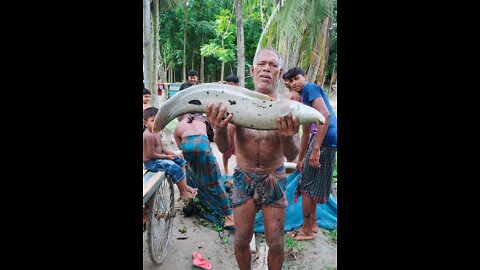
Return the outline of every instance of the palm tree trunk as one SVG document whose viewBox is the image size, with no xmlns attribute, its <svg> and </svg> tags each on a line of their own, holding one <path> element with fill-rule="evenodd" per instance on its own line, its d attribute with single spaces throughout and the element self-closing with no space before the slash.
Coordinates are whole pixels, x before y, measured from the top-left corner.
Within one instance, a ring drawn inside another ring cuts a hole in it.
<svg viewBox="0 0 480 270">
<path fill-rule="evenodd" d="M 222 61 L 221 66 L 221 74 L 220 81 L 223 81 L 224 79 L 224 73 L 225 61 Z M 223 35 L 221 41 L 222 49 L 224 49 L 224 40 Z"/>
<path fill-rule="evenodd" d="M 260 13 L 262 28 L 263 30 L 265 27 L 265 21 L 263 11 L 263 0 L 260 0 Z"/>
<path fill-rule="evenodd" d="M 245 59 L 244 38 L 243 15 L 242 0 L 236 0 L 236 19 L 237 41 L 237 62 L 238 60 L 237 69 L 237 74 L 239 81 L 241 87 L 245 87 Z"/>
<path fill-rule="evenodd" d="M 200 80 L 201 82 L 205 82 L 204 71 L 204 57 L 205 56 L 201 55 L 200 62 L 201 60 L 200 67 Z M 202 42 L 201 42 L 203 46 L 203 35 L 202 37 Z"/>
<path fill-rule="evenodd" d="M 302 37 L 298 37 L 296 41 L 295 45 L 293 49 L 293 58 L 291 62 L 292 67 L 294 67 L 298 66 L 299 61 L 300 57 L 300 51 L 302 41 Z"/>
<path fill-rule="evenodd" d="M 152 94 L 151 103 L 159 105 L 164 100 L 164 96 L 160 97 L 158 94 L 158 87 L 157 83 L 160 77 L 160 73 L 164 74 L 163 68 L 160 64 L 161 58 L 159 46 L 159 5 L 158 0 L 153 0 L 153 9 L 152 13 L 153 29 L 153 54 L 154 66 L 153 71 L 152 78 L 154 82 L 154 86 L 152 90 L 151 89 Z"/>
<path fill-rule="evenodd" d="M 263 29 L 262 33 L 259 40 L 255 54 L 255 56 L 258 52 L 263 46 L 264 43 L 265 45 L 265 41 L 264 41 L 267 34 L 270 30 L 270 26 L 273 20 L 277 15 L 278 11 L 279 13 L 280 6 L 284 4 L 286 0 L 282 0 L 281 2 L 278 0 L 276 0 L 276 4 L 266 25 Z M 268 41 L 271 42 L 271 41 L 272 40 Z"/>
<path fill-rule="evenodd" d="M 321 52 L 322 54 L 322 58 L 320 64 L 319 71 L 316 79 L 321 87 L 323 88 L 324 87 L 325 77 L 326 73 L 325 72 L 328 61 L 329 51 L 330 38 L 329 33 L 329 29 L 331 26 L 332 20 L 328 17 L 324 19 L 324 27 L 322 30 L 322 48 Z"/>
<path fill-rule="evenodd" d="M 235 10 L 235 5 L 233 5 L 231 15 L 229 20 L 228 23 L 227 27 L 223 35 L 222 34 L 221 43 L 222 49 L 224 49 L 224 43 L 225 35 L 228 33 L 231 22 L 233 15 L 233 14 Z M 224 73 L 225 61 L 222 61 L 221 70 L 221 76 L 220 81 L 224 81 Z"/>
<path fill-rule="evenodd" d="M 312 55 L 310 63 L 310 67 L 308 71 L 308 76 L 309 80 L 313 81 L 320 85 L 323 83 L 318 80 L 317 76 L 320 70 L 321 73 L 325 68 L 325 53 L 326 48 L 328 31 L 329 23 L 329 17 L 326 17 L 322 24 L 322 30 L 318 34 L 316 42 L 315 40 L 314 50 L 312 51 Z M 322 59 L 323 61 L 323 68 L 322 65 Z"/>
<path fill-rule="evenodd" d="M 187 34 L 187 0 L 185 0 L 184 3 L 184 39 L 183 58 L 183 64 L 182 77 L 182 81 L 186 81 L 186 52 Z"/>
<path fill-rule="evenodd" d="M 336 66 L 334 66 L 333 69 L 330 81 L 330 89 L 332 89 L 332 87 L 335 83 L 336 84 L 337 77 Z"/>
<path fill-rule="evenodd" d="M 153 92 L 154 86 L 154 82 L 152 77 L 153 73 L 153 51 L 152 44 L 151 25 L 151 21 L 150 0 L 143 0 L 143 29 L 144 27 L 143 36 L 143 49 L 144 59 L 143 63 L 144 79 L 144 87 Z M 151 101 L 151 105 L 155 107 L 156 104 Z"/>
</svg>

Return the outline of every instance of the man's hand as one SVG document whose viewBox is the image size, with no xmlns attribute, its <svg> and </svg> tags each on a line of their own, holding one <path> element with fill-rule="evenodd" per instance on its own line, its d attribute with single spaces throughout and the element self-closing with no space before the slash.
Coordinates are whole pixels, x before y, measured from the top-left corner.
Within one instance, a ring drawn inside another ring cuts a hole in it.
<svg viewBox="0 0 480 270">
<path fill-rule="evenodd" d="M 299 123 L 297 117 L 293 116 L 292 116 L 290 112 L 288 115 L 284 116 L 277 117 L 277 122 L 278 134 L 282 137 L 290 137 L 299 132 Z"/>
<path fill-rule="evenodd" d="M 234 115 L 230 113 L 226 118 L 224 118 L 227 108 L 224 104 L 220 103 L 212 104 L 214 103 L 210 103 L 205 107 L 205 111 L 207 118 L 208 122 L 209 122 L 216 128 L 226 128 L 233 116 Z"/>
<path fill-rule="evenodd" d="M 297 169 L 300 173 L 303 169 L 304 161 L 303 157 L 302 159 L 298 159 L 298 161 L 296 165 L 296 171 Z"/>
<path fill-rule="evenodd" d="M 308 161 L 310 166 L 314 167 L 315 168 L 320 168 L 321 165 L 319 161 L 320 159 L 320 150 L 315 148 L 313 148 Z"/>
</svg>

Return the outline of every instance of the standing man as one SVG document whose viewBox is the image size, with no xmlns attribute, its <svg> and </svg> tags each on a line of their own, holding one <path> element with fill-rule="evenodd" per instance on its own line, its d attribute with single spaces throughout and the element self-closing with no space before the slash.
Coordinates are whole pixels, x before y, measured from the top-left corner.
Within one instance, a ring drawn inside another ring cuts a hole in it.
<svg viewBox="0 0 480 270">
<path fill-rule="evenodd" d="M 296 196 L 302 195 L 303 226 L 298 230 L 298 234 L 293 238 L 296 240 L 310 240 L 315 238 L 315 234 L 319 229 L 316 222 L 316 204 L 324 204 L 329 198 L 331 187 L 335 161 L 335 156 L 337 148 L 337 123 L 336 116 L 329 102 L 328 97 L 321 87 L 308 81 L 302 68 L 294 67 L 288 71 L 288 79 L 293 90 L 301 94 L 301 101 L 305 104 L 314 108 L 324 115 L 325 119 L 325 125 L 302 125 L 303 134 L 301 140 L 301 146 L 300 153 L 298 157 L 297 170 L 301 171 L 301 179 L 297 189 Z"/>
<path fill-rule="evenodd" d="M 200 83 L 198 80 L 198 75 L 197 71 L 192 69 L 188 71 L 188 79 L 186 82 L 182 83 L 178 91 L 181 91 L 191 86 L 196 85 Z M 177 119 L 180 123 L 181 122 L 183 118 L 183 115 L 181 115 L 177 117 Z"/>
<path fill-rule="evenodd" d="M 180 87 L 179 91 L 180 91 L 184 89 L 194 85 L 200 84 L 200 82 L 198 80 L 198 75 L 197 71 L 192 69 L 188 71 L 188 78 L 187 82 L 184 82 Z M 188 86 L 186 84 L 190 84 Z"/>
<path fill-rule="evenodd" d="M 206 107 L 206 113 L 209 122 L 215 126 L 215 142 L 222 153 L 231 149 L 235 145 L 237 164 L 234 174 L 233 200 L 235 227 L 235 256 L 240 270 L 251 270 L 251 254 L 249 246 L 254 230 L 254 223 L 256 212 L 262 208 L 265 225 L 265 237 L 269 247 L 268 258 L 268 266 L 270 270 L 281 270 L 284 258 L 284 233 L 285 211 L 287 204 L 285 193 L 286 187 L 286 177 L 284 164 L 285 158 L 290 161 L 295 159 L 299 151 L 299 141 L 298 136 L 299 126 L 298 119 L 290 114 L 277 118 L 277 130 L 263 131 L 240 127 L 229 123 L 234 115 L 230 113 L 225 119 L 226 106 L 220 103 L 214 104 L 210 103 Z M 250 71 L 256 91 L 277 99 L 277 85 L 283 70 L 281 57 L 274 48 L 263 48 L 255 56 Z"/>
</svg>

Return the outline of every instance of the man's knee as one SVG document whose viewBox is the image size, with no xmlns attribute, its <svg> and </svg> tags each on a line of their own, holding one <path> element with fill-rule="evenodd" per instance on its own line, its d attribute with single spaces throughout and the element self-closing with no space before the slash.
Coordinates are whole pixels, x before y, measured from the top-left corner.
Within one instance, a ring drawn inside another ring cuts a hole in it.
<svg viewBox="0 0 480 270">
<path fill-rule="evenodd" d="M 267 241 L 267 245 L 268 245 L 270 251 L 275 254 L 283 254 L 284 250 L 283 238 L 278 240 L 271 241 Z"/>
<path fill-rule="evenodd" d="M 246 234 L 239 234 L 241 233 L 236 232 L 237 238 L 236 236 L 235 241 L 235 246 L 241 248 L 249 247 L 250 242 L 252 238 L 253 234 L 250 235 Z M 238 233 L 238 236 L 237 234 Z"/>
</svg>

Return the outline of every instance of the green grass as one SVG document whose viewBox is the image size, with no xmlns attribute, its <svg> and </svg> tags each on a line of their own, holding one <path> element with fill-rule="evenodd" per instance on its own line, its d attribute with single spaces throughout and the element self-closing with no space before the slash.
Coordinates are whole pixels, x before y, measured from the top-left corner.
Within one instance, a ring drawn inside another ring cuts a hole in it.
<svg viewBox="0 0 480 270">
<path fill-rule="evenodd" d="M 332 230 L 330 233 L 331 239 L 335 242 L 337 242 L 337 230 L 335 229 L 336 230 Z"/>
<path fill-rule="evenodd" d="M 284 242 L 285 247 L 286 247 L 289 249 L 294 249 L 300 251 L 298 252 L 302 252 L 303 251 L 305 247 L 303 242 L 297 241 L 292 238 L 288 237 L 285 237 Z"/>
</svg>

